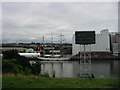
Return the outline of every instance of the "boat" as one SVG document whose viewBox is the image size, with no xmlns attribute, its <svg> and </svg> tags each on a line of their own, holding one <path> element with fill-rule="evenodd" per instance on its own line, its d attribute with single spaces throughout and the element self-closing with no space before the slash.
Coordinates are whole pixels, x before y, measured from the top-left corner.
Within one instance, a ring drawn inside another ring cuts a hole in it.
<svg viewBox="0 0 120 90">
<path fill-rule="evenodd" d="M 55 55 L 51 56 L 53 55 L 44 55 L 44 57 L 39 56 L 41 57 L 37 57 L 38 59 L 43 60 L 56 61 L 61 61 L 70 60 L 71 57 L 69 56 L 65 57 L 67 56 Z"/>
<path fill-rule="evenodd" d="M 26 51 L 24 53 L 22 52 L 17 53 L 21 56 L 23 56 L 29 58 L 36 58 L 41 55 L 40 54 L 40 53 L 33 50 L 35 49 L 30 48 L 31 49 L 26 49 Z"/>
<path fill-rule="evenodd" d="M 39 54 L 41 53 L 17 53 L 21 56 L 23 56 L 29 58 L 36 58 L 41 55 Z"/>
<path fill-rule="evenodd" d="M 63 54 L 62 50 L 63 52 L 62 47 L 61 48 L 61 50 L 57 50 L 55 51 L 60 51 L 60 54 L 55 54 L 54 56 L 53 52 L 56 50 L 53 50 L 53 36 L 52 38 L 52 44 L 51 42 L 52 50 L 52 54 L 45 54 L 45 52 L 44 51 L 40 49 L 40 45 L 38 45 L 38 47 L 40 50 L 40 52 L 42 52 L 40 56 L 36 58 L 39 58 L 37 59 L 48 61 L 46 60 L 53 61 L 61 61 L 70 60 L 71 58 L 71 56 L 69 55 L 63 55 Z M 64 35 L 60 35 L 60 46 L 63 46 L 62 45 L 62 36 Z M 43 41 L 44 41 L 44 40 L 43 39 Z"/>
</svg>

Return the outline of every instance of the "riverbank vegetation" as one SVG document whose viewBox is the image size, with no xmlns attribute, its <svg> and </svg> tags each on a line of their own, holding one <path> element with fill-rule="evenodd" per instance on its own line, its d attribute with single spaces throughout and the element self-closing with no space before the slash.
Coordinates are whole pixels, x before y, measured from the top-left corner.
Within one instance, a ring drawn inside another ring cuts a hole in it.
<svg viewBox="0 0 120 90">
<path fill-rule="evenodd" d="M 17 75 L 7 74 L 8 75 L 3 75 L 2 80 L 3 80 L 2 85 L 3 88 L 118 88 L 118 79 L 112 79 L 114 78 L 109 79 L 105 78 L 97 78 L 91 79 L 85 78 L 87 79 L 83 78 L 48 78 L 37 76 L 29 76 L 19 75 L 21 74 Z"/>
<path fill-rule="evenodd" d="M 11 50 L 9 51 L 5 51 L 3 52 L 2 65 L 2 72 L 3 74 L 6 73 L 20 74 L 27 75 L 39 75 L 41 71 L 41 63 L 39 62 L 37 62 L 31 65 L 30 63 L 30 59 L 19 55 L 17 51 L 15 50 Z"/>
</svg>

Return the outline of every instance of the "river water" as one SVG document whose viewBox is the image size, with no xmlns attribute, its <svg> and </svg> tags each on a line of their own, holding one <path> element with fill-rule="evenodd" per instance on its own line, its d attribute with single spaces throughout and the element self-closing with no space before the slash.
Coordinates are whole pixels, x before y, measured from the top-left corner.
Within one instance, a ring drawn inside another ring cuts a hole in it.
<svg viewBox="0 0 120 90">
<path fill-rule="evenodd" d="M 80 65 L 79 61 L 39 61 L 42 63 L 41 67 L 42 71 L 41 72 L 42 74 L 46 72 L 48 73 L 51 78 L 54 72 L 55 76 L 56 77 L 65 77 L 78 78 L 81 71 L 80 70 Z M 92 60 L 91 63 L 91 72 L 95 77 L 96 78 L 102 77 L 107 78 L 118 78 L 118 75 L 120 75 L 120 72 L 118 72 L 118 66 L 120 62 L 119 60 Z"/>
</svg>

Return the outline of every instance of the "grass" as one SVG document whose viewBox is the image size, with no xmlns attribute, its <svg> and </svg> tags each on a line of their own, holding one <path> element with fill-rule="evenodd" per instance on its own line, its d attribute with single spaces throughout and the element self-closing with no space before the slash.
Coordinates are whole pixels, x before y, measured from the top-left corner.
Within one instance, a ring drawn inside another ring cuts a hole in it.
<svg viewBox="0 0 120 90">
<path fill-rule="evenodd" d="M 110 79 L 102 78 L 91 79 L 79 78 L 47 78 L 43 77 L 31 76 L 22 76 L 24 75 L 12 76 L 13 75 L 5 76 L 3 74 L 2 81 L 2 87 L 5 88 L 117 88 L 118 86 L 118 79 L 108 78 Z"/>
</svg>

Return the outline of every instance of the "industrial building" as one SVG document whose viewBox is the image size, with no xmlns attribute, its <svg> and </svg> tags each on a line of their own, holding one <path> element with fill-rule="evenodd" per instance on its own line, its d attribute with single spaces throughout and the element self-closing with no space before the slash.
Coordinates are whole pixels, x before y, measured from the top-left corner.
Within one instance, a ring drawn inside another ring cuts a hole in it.
<svg viewBox="0 0 120 90">
<path fill-rule="evenodd" d="M 111 32 L 110 35 L 110 39 L 111 43 L 110 41 L 111 49 L 111 50 L 114 56 L 120 56 L 120 33 L 116 32 Z"/>
<path fill-rule="evenodd" d="M 87 45 L 87 47 L 91 50 L 88 50 L 89 51 L 91 51 L 91 55 L 96 57 L 103 56 L 108 56 L 108 57 L 113 55 L 113 50 L 112 52 L 113 49 L 112 50 L 113 46 L 116 47 L 117 45 L 117 43 L 116 43 L 112 44 L 111 40 L 109 30 L 107 29 L 105 29 L 101 31 L 100 30 L 100 34 L 96 34 L 95 37 L 95 44 Z M 75 35 L 74 33 L 72 40 L 73 41 L 72 44 L 72 55 L 74 56 L 79 55 L 79 52 L 80 54 L 83 50 L 82 45 L 76 44 L 75 43 Z M 115 52 L 115 51 L 117 48 L 114 48 L 115 49 L 114 52 L 114 53 L 118 53 L 119 52 Z M 112 45 L 111 47 L 111 43 Z M 87 49 L 86 51 L 87 52 Z"/>
</svg>

